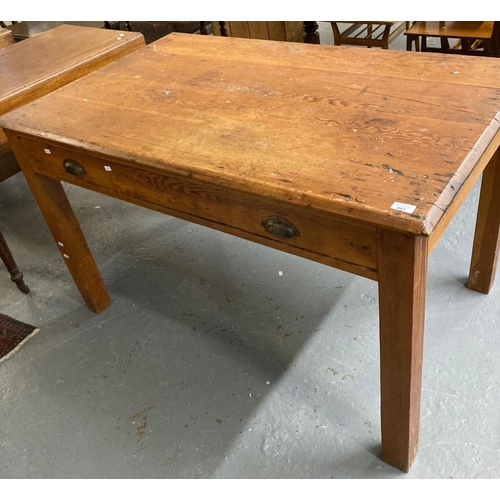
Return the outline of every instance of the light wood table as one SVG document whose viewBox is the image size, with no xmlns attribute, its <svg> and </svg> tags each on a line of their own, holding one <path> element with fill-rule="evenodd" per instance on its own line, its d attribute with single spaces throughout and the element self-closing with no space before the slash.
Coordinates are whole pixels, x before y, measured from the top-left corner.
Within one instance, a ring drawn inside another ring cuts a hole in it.
<svg viewBox="0 0 500 500">
<path fill-rule="evenodd" d="M 494 279 L 500 221 L 500 169 L 497 151 L 499 145 L 500 67 L 494 59 L 336 47 L 243 39 L 172 34 L 139 51 L 0 119 L 28 182 L 78 288 L 90 309 L 98 313 L 109 305 L 110 298 L 60 182 L 61 180 L 379 281 L 382 459 L 407 472 L 415 456 L 418 442 L 427 264 L 429 255 L 470 190 L 484 170 L 469 287 L 487 294 Z"/>
<path fill-rule="evenodd" d="M 494 51 L 492 52 L 490 46 L 494 30 L 494 21 L 417 21 L 410 28 L 405 31 L 407 38 L 407 50 L 411 51 L 414 43 L 416 49 L 425 52 L 453 53 L 467 55 L 494 55 Z M 427 44 L 427 38 L 436 38 L 440 39 L 440 47 L 429 47 Z M 450 39 L 457 39 L 454 45 L 450 46 Z"/>
<path fill-rule="evenodd" d="M 131 33 L 76 26 L 63 25 L 14 45 L 10 30 L 0 30 L 0 96 L 0 115 L 25 104 L 85 75 L 130 53 L 145 45 L 144 38 L 141 33 Z M 3 132 L 0 127 L 0 183 L 18 172 L 20 168 L 14 157 Z M 4 238 L 0 232 L 0 257 L 5 264 L 12 279 L 21 291 L 26 293 L 30 290 L 24 283 L 23 278 Z M 2 37 L 2 32 L 6 32 L 6 38 Z M 7 43 L 2 46 L 2 39 Z"/>
</svg>

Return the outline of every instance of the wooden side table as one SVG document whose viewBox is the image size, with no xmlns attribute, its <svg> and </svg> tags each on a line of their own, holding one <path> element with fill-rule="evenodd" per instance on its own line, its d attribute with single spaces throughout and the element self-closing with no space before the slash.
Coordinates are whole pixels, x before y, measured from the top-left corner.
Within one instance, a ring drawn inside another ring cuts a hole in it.
<svg viewBox="0 0 500 500">
<path fill-rule="evenodd" d="M 0 118 L 11 145 L 66 264 L 89 309 L 98 313 L 110 305 L 110 298 L 60 181 L 64 181 L 165 213 L 377 281 L 379 293 L 382 459 L 407 472 L 418 448 L 427 268 L 428 257 L 476 181 L 483 176 L 468 288 L 487 294 L 494 280 L 500 235 L 500 68 L 495 59 L 350 48 L 245 39 L 172 34 L 127 57 L 125 64 L 115 62 L 44 98 Z"/>
<path fill-rule="evenodd" d="M 144 38 L 140 33 L 118 32 L 71 25 L 62 25 L 17 44 L 11 44 L 0 49 L 0 68 L 9 70 L 0 72 L 0 115 L 43 96 L 91 72 L 144 46 Z M 20 171 L 2 129 L 0 129 L 0 183 Z M 1 234 L 0 256 L 11 274 L 12 279 L 23 292 L 29 290 L 22 281 L 22 274 L 18 271 L 17 266 L 4 238 Z"/>
<path fill-rule="evenodd" d="M 494 21 L 418 21 L 405 31 L 407 39 L 407 50 L 411 51 L 415 45 L 415 50 L 424 52 L 457 53 L 465 55 L 490 55 L 490 43 L 493 33 Z M 438 38 L 440 42 L 440 47 L 430 47 L 427 43 L 428 38 Z M 455 40 L 454 44 L 450 46 L 450 40 Z"/>
</svg>

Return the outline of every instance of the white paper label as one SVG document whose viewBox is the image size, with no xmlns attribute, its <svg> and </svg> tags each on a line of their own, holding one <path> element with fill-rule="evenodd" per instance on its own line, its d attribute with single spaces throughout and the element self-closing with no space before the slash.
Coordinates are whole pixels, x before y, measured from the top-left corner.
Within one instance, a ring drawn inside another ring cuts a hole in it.
<svg viewBox="0 0 500 500">
<path fill-rule="evenodd" d="M 399 202 L 395 202 L 391 207 L 392 209 L 404 212 L 409 214 L 413 213 L 416 208 L 416 206 Z"/>
<path fill-rule="evenodd" d="M 104 166 L 104 169 L 107 171 L 112 171 L 112 168 L 109 166 Z"/>
<path fill-rule="evenodd" d="M 44 152 L 47 154 L 51 154 L 51 153 L 50 149 L 44 149 Z"/>
</svg>

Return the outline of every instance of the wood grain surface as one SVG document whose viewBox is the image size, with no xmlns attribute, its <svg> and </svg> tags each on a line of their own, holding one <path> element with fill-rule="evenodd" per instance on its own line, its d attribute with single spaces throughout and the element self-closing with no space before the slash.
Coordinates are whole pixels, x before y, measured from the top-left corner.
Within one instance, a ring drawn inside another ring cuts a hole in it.
<svg viewBox="0 0 500 500">
<path fill-rule="evenodd" d="M 427 236 L 434 231 L 457 195 L 471 188 L 466 182 L 481 160 L 482 169 L 494 152 L 487 146 L 498 138 L 500 99 L 500 62 L 494 59 L 362 49 L 179 34 L 171 34 L 139 51 L 0 119 L 0 125 L 15 131 L 87 150 L 117 161 L 128 161 L 151 170 L 223 185 L 248 194 L 256 194 L 349 219 Z M 396 202 L 416 206 L 412 214 L 390 208 Z"/>
<path fill-rule="evenodd" d="M 107 64 L 117 58 L 117 54 L 123 56 L 144 46 L 144 38 L 141 33 L 124 32 L 70 25 L 63 25 L 31 38 L 4 48 L 0 52 L 0 115 L 64 85 L 73 80 Z"/>
<path fill-rule="evenodd" d="M 409 470 L 418 449 L 424 330 L 426 284 L 427 274 L 428 237 L 407 234 L 381 229 L 378 233 L 380 344 L 381 401 L 382 459 L 392 465 L 405 472 Z"/>
</svg>

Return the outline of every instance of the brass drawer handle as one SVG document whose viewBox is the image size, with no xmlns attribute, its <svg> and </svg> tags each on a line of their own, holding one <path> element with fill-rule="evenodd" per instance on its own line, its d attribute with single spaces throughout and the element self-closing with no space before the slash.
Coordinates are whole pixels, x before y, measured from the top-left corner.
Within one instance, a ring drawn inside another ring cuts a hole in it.
<svg viewBox="0 0 500 500">
<path fill-rule="evenodd" d="M 273 215 L 264 217 L 261 221 L 261 225 L 265 228 L 265 231 L 275 236 L 283 238 L 291 238 L 300 236 L 300 233 L 296 227 L 292 223 L 287 220 L 276 215 Z"/>
<path fill-rule="evenodd" d="M 86 175 L 87 172 L 85 171 L 84 167 L 74 160 L 70 159 L 65 159 L 63 162 L 63 166 L 65 170 L 67 173 L 72 175 L 79 176 Z"/>
</svg>

